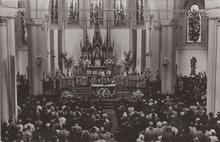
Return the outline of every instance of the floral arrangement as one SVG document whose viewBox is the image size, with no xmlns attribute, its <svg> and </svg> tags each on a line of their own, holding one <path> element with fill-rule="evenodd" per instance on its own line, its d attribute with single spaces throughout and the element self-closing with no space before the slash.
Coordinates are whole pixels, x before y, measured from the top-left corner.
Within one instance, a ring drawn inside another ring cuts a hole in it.
<svg viewBox="0 0 220 142">
<path fill-rule="evenodd" d="M 79 64 L 80 66 L 87 67 L 91 65 L 91 60 L 87 59 L 81 59 Z"/>
<path fill-rule="evenodd" d="M 110 59 L 106 59 L 104 63 L 105 65 L 110 66 L 114 65 L 115 64 L 113 60 L 109 58 Z"/>
<path fill-rule="evenodd" d="M 66 100 L 74 98 L 73 97 L 73 96 L 72 92 L 66 91 L 64 91 L 61 96 L 60 99 L 62 102 Z"/>
<path fill-rule="evenodd" d="M 124 67 L 127 73 L 129 72 L 127 71 L 131 68 L 133 63 L 133 59 L 131 50 L 127 51 L 129 52 L 124 52 L 124 56 L 125 58 L 123 62 Z"/>
<path fill-rule="evenodd" d="M 169 64 L 169 60 L 167 58 L 163 58 L 162 63 L 164 65 L 168 65 Z"/>
<path fill-rule="evenodd" d="M 77 60 L 74 64 L 74 68 L 80 67 L 79 66 L 79 62 Z"/>
<path fill-rule="evenodd" d="M 91 64 L 91 60 L 89 59 L 85 59 L 85 66 L 90 66 Z"/>
<path fill-rule="evenodd" d="M 141 74 L 145 77 L 143 78 L 147 78 L 148 80 L 152 79 L 153 75 L 152 74 L 152 70 L 150 68 L 146 68 L 144 72 Z"/>
<path fill-rule="evenodd" d="M 65 68 L 68 69 L 70 69 L 72 65 L 73 61 L 73 60 L 70 56 L 70 58 L 67 57 L 67 53 L 64 53 L 60 55 L 60 58 L 63 60 Z"/>
<path fill-rule="evenodd" d="M 121 61 L 117 61 L 116 66 L 121 67 L 123 65 L 123 61 L 119 60 Z"/>
<path fill-rule="evenodd" d="M 39 65 L 41 64 L 43 59 L 42 56 L 37 56 L 36 59 L 36 64 Z"/>
<path fill-rule="evenodd" d="M 28 94 L 28 80 L 26 76 L 26 75 L 19 74 L 19 71 L 17 75 L 16 78 L 17 76 L 16 80 L 17 82 L 18 96 L 24 95 L 27 96 Z"/>
<path fill-rule="evenodd" d="M 87 75 L 91 75 L 92 73 L 92 71 L 91 70 L 87 70 L 86 73 Z"/>
<path fill-rule="evenodd" d="M 95 95 L 95 97 L 109 99 L 107 98 L 112 98 L 113 96 L 113 95 L 110 91 L 109 89 L 105 88 L 100 88 Z"/>
<path fill-rule="evenodd" d="M 144 97 L 144 95 L 141 90 L 137 89 L 139 90 L 134 91 L 132 94 L 132 98 L 134 99 L 138 99 Z"/>
</svg>

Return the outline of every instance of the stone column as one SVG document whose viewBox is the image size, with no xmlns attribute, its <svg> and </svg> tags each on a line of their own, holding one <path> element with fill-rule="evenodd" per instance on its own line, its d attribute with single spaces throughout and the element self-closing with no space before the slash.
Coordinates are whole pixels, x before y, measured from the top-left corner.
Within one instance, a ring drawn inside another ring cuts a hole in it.
<svg viewBox="0 0 220 142">
<path fill-rule="evenodd" d="M 7 19 L 7 39 L 8 37 L 7 44 L 8 50 L 9 66 L 9 70 L 10 88 L 10 103 L 11 107 L 10 112 L 10 116 L 17 116 L 17 93 L 16 76 L 17 72 L 16 61 L 15 37 L 15 19 L 11 17 Z"/>
<path fill-rule="evenodd" d="M 48 54 L 47 48 L 48 36 L 47 32 L 48 32 L 47 28 L 43 28 L 43 26 L 45 23 L 45 22 L 40 20 L 36 20 L 31 23 L 29 23 L 29 27 L 28 29 L 30 37 L 28 45 L 29 45 L 28 51 L 29 61 L 29 68 L 30 72 L 29 76 L 30 82 L 30 94 L 33 95 L 38 95 L 43 93 L 42 81 L 43 80 L 47 71 L 47 52 Z M 38 58 L 40 58 L 40 62 L 37 61 Z"/>
<path fill-rule="evenodd" d="M 16 71 L 15 44 L 15 37 L 14 22 L 14 18 L 18 11 L 18 9 L 10 8 L 2 6 L 1 5 L 0 12 L 0 104 L 1 110 L 0 125 L 0 129 L 1 127 L 2 122 L 6 121 L 10 118 L 16 118 L 17 114 L 17 92 L 16 87 L 17 89 L 16 82 Z M 0 130 L 0 142 L 1 140 L 1 128 Z"/>
<path fill-rule="evenodd" d="M 207 113 L 212 112 L 215 114 L 220 111 L 220 86 L 219 88 L 220 84 L 220 14 L 219 16 L 218 14 L 219 18 L 214 17 L 210 17 L 209 22 L 209 27 L 208 46 L 208 52 L 207 71 Z M 215 12 L 216 14 L 220 12 Z M 212 15 L 213 14 L 209 15 L 212 16 Z"/>
<path fill-rule="evenodd" d="M 161 64 L 161 92 L 164 94 L 173 94 L 175 90 L 174 82 L 175 60 L 175 53 L 174 40 L 173 33 L 174 25 L 171 21 L 170 23 L 162 25 L 162 44 L 161 59 L 159 63 Z M 167 64 L 163 64 L 162 62 L 164 61 L 166 60 L 168 61 Z"/>
<path fill-rule="evenodd" d="M 0 21 L 0 67 L 1 65 L 0 72 L 0 81 L 1 81 L 0 85 L 1 97 L 0 95 L 1 101 L 1 122 L 6 121 L 9 119 L 10 115 L 10 102 L 9 104 L 10 97 L 9 90 L 10 92 L 8 76 L 9 75 L 8 66 L 9 66 L 8 61 L 8 53 L 7 32 L 7 28 L 6 21 Z M 5 19 L 0 19 L 0 20 L 4 20 Z"/>
<path fill-rule="evenodd" d="M 157 22 L 153 22 L 151 27 L 150 30 L 150 50 L 149 54 L 151 54 L 148 56 L 151 56 L 151 66 L 154 79 L 156 77 L 156 73 L 160 70 L 160 62 L 161 64 L 160 57 L 160 36 L 161 28 L 159 23 Z"/>
<path fill-rule="evenodd" d="M 150 43 L 151 45 L 150 41 L 151 43 L 150 36 L 151 38 L 150 34 L 151 36 L 150 32 L 151 32 L 150 22 L 146 22 L 145 25 L 146 23 L 146 54 L 145 52 L 146 60 L 145 58 L 146 62 L 146 68 L 151 68 L 152 65 L 151 64 L 152 60 L 151 62 L 151 54 L 150 56 L 151 51 L 151 47 Z"/>
</svg>

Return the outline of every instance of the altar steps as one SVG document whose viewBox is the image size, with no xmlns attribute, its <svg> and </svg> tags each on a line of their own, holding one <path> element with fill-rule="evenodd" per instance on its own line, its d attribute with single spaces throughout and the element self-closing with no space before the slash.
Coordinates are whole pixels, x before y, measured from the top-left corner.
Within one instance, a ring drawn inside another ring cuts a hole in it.
<svg viewBox="0 0 220 142">
<path fill-rule="evenodd" d="M 119 86 L 121 87 L 117 87 L 117 97 L 120 98 L 123 96 L 128 99 L 130 99 L 131 94 L 130 96 L 131 92 L 131 88 L 130 88 L 123 86 Z"/>
<path fill-rule="evenodd" d="M 46 92 L 46 95 L 61 95 L 64 91 L 68 91 L 72 92 L 74 96 L 81 97 L 88 97 L 88 96 L 90 93 L 90 87 L 76 87 L 72 88 L 68 88 L 59 90 L 50 90 Z"/>
<path fill-rule="evenodd" d="M 57 90 L 56 89 L 47 91 L 46 95 L 52 96 L 56 95 L 54 96 L 60 96 L 64 91 L 68 91 L 72 92 L 74 96 L 82 98 L 83 96 L 86 99 L 90 98 L 91 100 L 92 98 L 92 96 L 90 96 L 90 87 L 75 87 L 73 88 L 69 88 Z M 110 99 L 103 102 L 106 102 L 106 105 L 104 105 L 108 108 L 112 108 L 112 106 L 113 106 L 115 101 L 120 99 L 123 95 L 126 99 L 130 100 L 131 98 L 131 96 L 132 88 L 125 87 L 123 86 L 119 86 L 118 88 L 117 86 L 117 91 L 116 98 L 114 99 Z"/>
<path fill-rule="evenodd" d="M 74 94 L 73 95 L 80 97 L 85 96 L 83 97 L 88 97 L 90 93 L 90 87 L 76 87 L 74 88 L 70 91 Z"/>
</svg>

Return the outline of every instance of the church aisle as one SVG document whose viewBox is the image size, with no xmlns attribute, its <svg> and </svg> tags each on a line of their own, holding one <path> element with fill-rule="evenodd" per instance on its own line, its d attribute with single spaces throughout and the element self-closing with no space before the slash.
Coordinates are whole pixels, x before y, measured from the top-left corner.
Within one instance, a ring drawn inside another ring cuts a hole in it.
<svg viewBox="0 0 220 142">
<path fill-rule="evenodd" d="M 115 133 L 118 128 L 119 128 L 116 116 L 115 110 L 111 109 L 104 109 L 104 110 L 108 115 L 111 121 L 112 125 L 112 127 L 111 132 L 114 133 Z"/>
</svg>

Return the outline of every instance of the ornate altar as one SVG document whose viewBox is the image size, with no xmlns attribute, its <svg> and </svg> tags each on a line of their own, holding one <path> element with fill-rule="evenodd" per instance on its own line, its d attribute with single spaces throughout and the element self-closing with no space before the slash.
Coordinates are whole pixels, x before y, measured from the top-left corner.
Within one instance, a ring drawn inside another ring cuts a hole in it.
<svg viewBox="0 0 220 142">
<path fill-rule="evenodd" d="M 105 99 L 115 98 L 116 96 L 116 84 L 106 84 L 108 85 L 100 84 L 91 84 L 90 91 L 90 95 L 94 98 L 100 98 L 104 99 L 107 98 Z"/>
<path fill-rule="evenodd" d="M 86 38 L 84 41 L 84 45 L 80 44 L 81 48 L 81 55 L 80 60 L 81 64 L 86 70 L 86 75 L 90 84 L 110 84 L 112 83 L 113 71 L 114 59 L 114 55 L 113 46 L 110 41 L 109 31 L 107 28 L 107 34 L 106 39 L 103 43 L 99 27 L 99 23 L 98 16 L 96 17 L 94 34 L 92 43 L 90 42 L 86 31 Z"/>
</svg>

